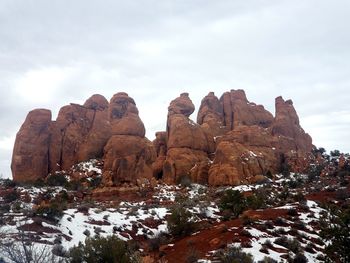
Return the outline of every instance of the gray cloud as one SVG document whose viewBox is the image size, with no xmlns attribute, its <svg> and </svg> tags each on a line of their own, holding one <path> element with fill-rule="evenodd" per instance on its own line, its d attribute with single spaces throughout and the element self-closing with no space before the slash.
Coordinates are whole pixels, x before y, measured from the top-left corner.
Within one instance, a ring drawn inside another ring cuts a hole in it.
<svg viewBox="0 0 350 263">
<path fill-rule="evenodd" d="M 165 128 L 167 107 L 170 101 L 184 91 L 188 91 L 197 108 L 203 96 L 213 90 L 218 96 L 229 89 L 244 88 L 250 100 L 263 105 L 274 113 L 274 98 L 279 95 L 293 99 L 303 126 L 313 137 L 315 143 L 328 149 L 338 148 L 343 151 L 350 151 L 350 144 L 347 137 L 350 126 L 348 105 L 350 81 L 349 77 L 350 59 L 348 26 L 350 22 L 350 2 L 346 0 L 332 2 L 325 0 L 295 1 L 279 0 L 260 1 L 256 0 L 238 1 L 185 0 L 89 1 L 4 0 L 0 2 L 0 96 L 2 100 L 0 107 L 0 155 L 1 159 L 0 173 L 8 175 L 11 155 L 11 142 L 29 110 L 41 107 L 52 109 L 55 117 L 60 107 L 71 102 L 81 103 L 94 93 L 101 93 L 109 99 L 117 91 L 126 91 L 135 99 L 147 129 L 147 136 L 153 137 L 154 132 Z"/>
</svg>

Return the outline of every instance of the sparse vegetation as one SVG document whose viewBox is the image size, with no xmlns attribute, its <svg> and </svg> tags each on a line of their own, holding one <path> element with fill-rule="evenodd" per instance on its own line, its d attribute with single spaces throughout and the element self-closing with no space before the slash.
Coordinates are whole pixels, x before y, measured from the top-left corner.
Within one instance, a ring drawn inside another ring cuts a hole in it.
<svg viewBox="0 0 350 263">
<path fill-rule="evenodd" d="M 135 252 L 131 250 L 127 242 L 122 241 L 115 236 L 103 237 L 98 236 L 94 238 L 87 238 L 84 244 L 80 243 L 69 251 L 69 263 L 79 263 L 83 262 L 90 263 L 116 263 L 114 262 L 123 263 L 136 263 L 141 261 L 138 256 Z"/>
<path fill-rule="evenodd" d="M 350 208 L 343 209 L 333 206 L 328 208 L 328 212 L 322 217 L 321 222 L 321 237 L 326 240 L 331 242 L 326 248 L 327 254 L 330 259 L 334 260 L 338 259 L 341 263 L 350 262 L 350 249 L 349 251 L 350 243 Z"/>
<path fill-rule="evenodd" d="M 253 263 L 253 256 L 244 252 L 243 252 L 241 247 L 232 247 L 225 250 L 219 251 L 216 255 L 222 263 Z"/>
<path fill-rule="evenodd" d="M 170 210 L 170 214 L 167 220 L 169 232 L 174 236 L 179 237 L 185 236 L 190 234 L 194 231 L 195 227 L 194 222 L 190 219 L 192 218 L 192 214 L 184 207 L 182 203 L 173 206 Z"/>
</svg>

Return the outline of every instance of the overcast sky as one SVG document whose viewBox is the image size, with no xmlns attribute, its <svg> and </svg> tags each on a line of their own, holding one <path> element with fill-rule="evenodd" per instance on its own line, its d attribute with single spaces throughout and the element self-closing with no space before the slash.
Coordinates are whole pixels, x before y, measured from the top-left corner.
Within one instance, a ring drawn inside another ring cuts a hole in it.
<svg viewBox="0 0 350 263">
<path fill-rule="evenodd" d="M 55 119 L 60 107 L 71 102 L 82 103 L 94 93 L 102 94 L 109 100 L 114 93 L 124 91 L 134 98 L 146 127 L 148 138 L 153 139 L 155 130 L 164 130 L 168 103 L 182 92 L 187 91 L 198 109 L 201 99 L 210 91 L 214 91 L 218 97 L 225 91 L 241 88 L 245 90 L 249 100 L 261 104 L 274 114 L 274 98 L 280 95 L 293 100 L 303 127 L 313 138 L 314 144 L 324 147 L 328 150 L 337 149 L 350 152 L 350 94 L 350 0 L 271 0 L 267 1 L 259 0 L 142 0 L 125 1 L 79 0 L 0 0 L 0 174 L 10 176 L 10 163 L 15 135 L 29 110 L 36 108 L 50 108 Z M 190 118 L 197 119 L 194 113 Z"/>
</svg>

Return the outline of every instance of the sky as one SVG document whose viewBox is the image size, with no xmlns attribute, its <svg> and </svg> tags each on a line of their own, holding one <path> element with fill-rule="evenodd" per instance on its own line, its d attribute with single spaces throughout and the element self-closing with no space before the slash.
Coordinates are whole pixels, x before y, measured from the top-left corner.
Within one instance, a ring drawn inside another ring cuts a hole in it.
<svg viewBox="0 0 350 263">
<path fill-rule="evenodd" d="M 312 137 L 315 145 L 329 150 L 338 149 L 344 152 L 350 152 L 349 132 L 350 128 L 350 31 L 350 0 L 266 0 L 135 0 L 131 1 L 113 0 L 0 0 L 0 176 L 11 177 L 10 164 L 15 136 L 29 111 L 35 108 L 50 108 L 55 119 L 60 107 L 72 103 L 82 103 L 94 93 L 102 94 L 109 100 L 113 94 L 123 91 L 135 99 L 149 139 L 153 139 L 155 131 L 164 130 L 169 102 L 183 92 L 188 92 L 197 109 L 202 98 L 213 90 L 217 96 L 232 89 L 244 89 L 249 100 L 262 105 L 274 114 L 274 98 L 281 95 L 286 99 L 292 99 L 303 127 Z M 195 113 L 190 118 L 197 119 Z"/>
</svg>

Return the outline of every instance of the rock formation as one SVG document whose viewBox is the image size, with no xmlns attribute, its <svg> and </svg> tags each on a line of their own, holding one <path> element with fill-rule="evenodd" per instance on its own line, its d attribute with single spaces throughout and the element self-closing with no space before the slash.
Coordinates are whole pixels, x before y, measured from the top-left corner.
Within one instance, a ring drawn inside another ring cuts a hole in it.
<svg viewBox="0 0 350 263">
<path fill-rule="evenodd" d="M 51 121 L 51 112 L 48 110 L 35 110 L 29 113 L 26 120 L 17 135 L 13 155 L 12 167 L 13 179 L 20 182 L 33 181 L 44 178 L 50 173 L 61 170 L 69 170 L 73 164 L 93 158 L 99 158 L 103 156 L 103 149 L 107 141 L 111 135 L 111 130 L 108 118 L 108 102 L 102 95 L 94 95 L 86 101 L 84 105 L 72 104 L 62 107 L 60 110 L 56 121 Z M 23 162 L 29 162 L 25 165 Z"/>
<path fill-rule="evenodd" d="M 13 152 L 11 168 L 13 173 L 13 177 L 15 181 L 23 182 L 26 181 L 33 181 L 37 179 L 46 177 L 48 173 L 49 162 L 48 157 L 50 136 L 49 129 L 51 118 L 51 113 L 49 110 L 41 109 L 37 109 L 30 112 L 29 113 L 17 134 Z"/>
<path fill-rule="evenodd" d="M 262 106 L 249 102 L 243 90 L 232 90 L 224 93 L 219 99 L 212 91 L 202 99 L 199 109 L 196 123 L 189 118 L 195 108 L 187 93 L 182 94 L 171 102 L 168 108 L 166 131 L 157 133 L 153 143 L 145 137 L 145 127 L 139 116 L 135 101 L 125 93 L 121 92 L 114 95 L 109 102 L 102 95 L 93 95 L 83 105 L 73 104 L 62 107 L 55 121 L 51 121 L 51 111 L 40 109 L 30 112 L 17 135 L 13 153 L 12 168 L 14 180 L 22 182 L 44 178 L 50 173 L 61 170 L 68 170 L 76 163 L 94 158 L 104 159 L 103 182 L 105 186 L 142 185 L 149 183 L 153 185 L 155 180 L 162 180 L 167 183 L 179 183 L 184 177 L 194 182 L 213 185 L 233 185 L 258 182 L 266 179 L 266 175 L 273 175 L 288 165 L 294 171 L 302 171 L 307 165 L 312 148 L 312 138 L 301 128 L 298 116 L 291 100 L 284 101 L 282 97 L 276 98 L 276 108 L 275 117 Z"/>
<path fill-rule="evenodd" d="M 208 154 L 214 151 L 215 147 L 213 137 L 209 134 L 198 124 L 189 119 L 195 108 L 187 93 L 183 93 L 177 98 L 171 102 L 168 110 L 167 129 L 166 133 L 167 139 L 167 150 L 166 159 L 163 165 L 163 169 L 162 173 L 165 182 L 170 183 L 178 183 L 183 177 L 191 177 L 193 182 L 207 182 L 207 175 L 198 175 L 198 172 L 193 168 L 198 167 L 207 167 L 209 161 Z"/>
<path fill-rule="evenodd" d="M 109 109 L 109 118 L 112 130 L 112 135 L 104 149 L 104 178 L 105 184 L 112 185 L 116 185 L 124 183 L 131 183 L 135 184 L 146 180 L 150 181 L 153 177 L 152 163 L 156 160 L 156 153 L 152 143 L 144 137 L 145 135 L 145 130 L 144 125 L 138 115 L 138 110 L 133 99 L 129 97 L 127 93 L 117 93 L 111 98 Z"/>
</svg>

